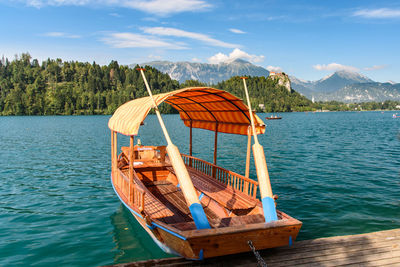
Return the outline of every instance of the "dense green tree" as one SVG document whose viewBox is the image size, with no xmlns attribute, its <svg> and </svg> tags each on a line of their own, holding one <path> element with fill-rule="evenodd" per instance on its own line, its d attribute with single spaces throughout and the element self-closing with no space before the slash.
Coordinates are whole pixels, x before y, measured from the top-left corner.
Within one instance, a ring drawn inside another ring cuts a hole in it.
<svg viewBox="0 0 400 267">
<path fill-rule="evenodd" d="M 130 100 L 148 95 L 140 73 L 136 70 L 139 66 L 132 68 L 127 66 L 119 65 L 117 61 L 112 61 L 108 66 L 100 66 L 95 61 L 91 64 L 74 61 L 65 62 L 60 59 L 48 59 L 40 64 L 38 60 L 25 53 L 10 61 L 2 56 L 0 60 L 0 115 L 62 115 L 85 114 L 111 114 L 122 104 Z M 294 91 L 289 91 L 285 88 L 278 85 L 276 81 L 263 77 L 249 77 L 247 83 L 250 93 L 252 106 L 258 111 L 276 112 L 291 111 L 302 111 L 323 109 L 336 110 L 361 110 L 384 109 L 395 109 L 400 103 L 399 101 L 371 102 L 366 103 L 346 104 L 332 101 L 314 103 Z M 146 76 L 154 94 L 172 91 L 182 87 L 208 86 L 198 81 L 190 80 L 180 84 L 168 76 L 149 66 L 145 66 L 146 70 Z M 238 76 L 211 86 L 230 92 L 244 100 L 243 82 Z M 169 105 L 163 103 L 159 108 L 162 113 L 173 113 L 178 112 Z"/>
<path fill-rule="evenodd" d="M 277 112 L 303 111 L 312 110 L 312 102 L 292 89 L 290 92 L 284 87 L 278 85 L 278 81 L 269 79 L 265 77 L 249 77 L 246 81 L 252 106 L 256 111 Z M 245 100 L 244 88 L 242 79 L 239 77 L 232 77 L 231 79 L 218 83 L 215 87 L 229 92 Z"/>
</svg>

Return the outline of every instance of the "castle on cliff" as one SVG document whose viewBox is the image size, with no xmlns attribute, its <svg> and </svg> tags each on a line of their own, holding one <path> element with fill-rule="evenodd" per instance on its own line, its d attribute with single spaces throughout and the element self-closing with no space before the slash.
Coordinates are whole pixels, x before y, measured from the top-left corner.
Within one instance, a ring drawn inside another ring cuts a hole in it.
<svg viewBox="0 0 400 267">
<path fill-rule="evenodd" d="M 274 80 L 278 80 L 278 85 L 283 86 L 290 92 L 291 92 L 291 83 L 288 75 L 283 72 L 279 73 L 274 72 L 270 72 L 268 79 Z"/>
</svg>

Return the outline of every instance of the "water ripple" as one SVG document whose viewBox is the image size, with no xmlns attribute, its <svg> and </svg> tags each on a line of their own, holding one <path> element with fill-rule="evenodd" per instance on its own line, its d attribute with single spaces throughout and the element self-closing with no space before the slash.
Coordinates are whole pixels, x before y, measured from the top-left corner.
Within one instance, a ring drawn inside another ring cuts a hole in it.
<svg viewBox="0 0 400 267">
<path fill-rule="evenodd" d="M 0 266 L 37 265 L 94 266 L 167 256 L 154 243 L 120 203 L 113 191 L 109 181 L 110 165 L 110 136 L 107 126 L 108 116 L 0 117 L 0 178 Z M 400 120 L 392 119 L 390 113 L 371 112 L 357 113 L 302 113 L 282 114 L 283 119 L 279 121 L 267 121 L 266 134 L 258 137 L 265 149 L 274 193 L 280 195 L 277 207 L 304 222 L 298 239 L 307 239 L 328 236 L 361 233 L 398 227 L 400 223 Z M 218 164 L 239 173 L 244 173 L 247 137 L 219 134 L 218 145 Z M 189 131 L 176 115 L 164 115 L 165 121 L 172 138 L 182 153 L 189 153 Z M 213 159 L 214 132 L 194 129 L 194 154 L 209 161 Z M 165 144 L 156 117 L 150 115 L 138 134 L 143 144 Z M 118 140 L 119 144 L 129 145 L 129 138 L 121 136 Z M 253 160 L 250 177 L 256 177 Z"/>
</svg>

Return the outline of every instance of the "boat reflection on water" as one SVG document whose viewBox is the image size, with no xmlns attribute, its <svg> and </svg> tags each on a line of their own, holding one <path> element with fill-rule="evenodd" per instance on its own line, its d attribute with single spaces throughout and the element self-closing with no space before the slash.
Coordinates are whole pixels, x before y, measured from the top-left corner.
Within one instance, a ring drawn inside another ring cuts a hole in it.
<svg viewBox="0 0 400 267">
<path fill-rule="evenodd" d="M 117 211 L 109 217 L 114 230 L 112 232 L 115 248 L 113 249 L 115 253 L 114 258 L 114 263 L 130 262 L 133 261 L 144 260 L 154 258 L 160 258 L 171 257 L 171 255 L 165 253 L 157 246 L 146 232 L 130 214 L 130 212 L 121 204 Z"/>
</svg>

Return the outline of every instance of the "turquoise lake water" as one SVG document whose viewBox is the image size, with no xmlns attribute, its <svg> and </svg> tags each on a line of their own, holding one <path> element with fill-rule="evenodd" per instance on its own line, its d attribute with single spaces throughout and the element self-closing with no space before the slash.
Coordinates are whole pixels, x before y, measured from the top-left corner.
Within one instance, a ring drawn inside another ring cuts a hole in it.
<svg viewBox="0 0 400 267">
<path fill-rule="evenodd" d="M 26 265 L 45 266 L 94 266 L 169 256 L 159 249 L 120 203 L 110 184 L 110 133 L 107 127 L 109 116 L 56 116 L 52 117 L 0 117 L 0 266 Z M 392 119 L 392 112 L 336 112 L 332 113 L 283 113 L 283 120 L 266 121 L 266 134 L 258 137 L 265 150 L 274 193 L 279 195 L 278 208 L 303 222 L 298 239 L 308 239 L 331 236 L 363 233 L 400 227 L 400 119 Z M 233 171 L 244 174 L 247 137 L 220 134 L 218 142 L 218 164 Z M 163 115 L 171 137 L 182 153 L 188 153 L 188 130 L 176 115 Z M 211 162 L 213 154 L 214 133 L 194 129 L 194 154 Z M 142 144 L 161 145 L 165 143 L 155 116 L 149 116 L 139 132 Z M 128 138 L 119 138 L 119 143 L 128 145 Z M 256 178 L 254 166 L 251 170 L 251 177 Z M 262 119 L 269 114 L 259 114 Z"/>
</svg>

